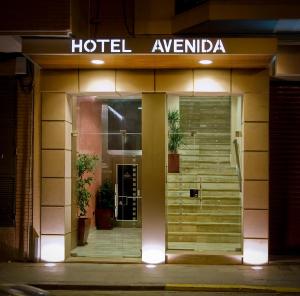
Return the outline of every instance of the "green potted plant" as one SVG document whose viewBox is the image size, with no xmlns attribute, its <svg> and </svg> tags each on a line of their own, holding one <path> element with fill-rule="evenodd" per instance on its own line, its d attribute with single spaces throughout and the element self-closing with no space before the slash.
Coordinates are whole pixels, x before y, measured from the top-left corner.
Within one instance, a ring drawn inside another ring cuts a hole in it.
<svg viewBox="0 0 300 296">
<path fill-rule="evenodd" d="M 96 194 L 96 225 L 97 229 L 113 229 L 114 215 L 115 199 L 114 201 L 115 194 L 113 185 L 111 181 L 107 179 L 103 181 Z"/>
<path fill-rule="evenodd" d="M 179 157 L 178 150 L 181 145 L 183 142 L 183 134 L 180 128 L 180 117 L 179 110 L 169 110 L 168 113 L 168 135 L 169 139 L 168 144 L 168 148 L 169 152 L 168 157 L 168 172 L 171 173 L 179 173 Z"/>
<path fill-rule="evenodd" d="M 91 197 L 91 193 L 88 189 L 94 180 L 94 176 L 93 176 L 96 166 L 98 160 L 98 156 L 94 155 L 86 154 L 78 154 L 76 166 L 77 172 L 77 178 L 76 187 L 77 195 L 78 217 L 78 245 L 86 245 L 87 241 L 91 219 L 86 217 L 87 209 Z"/>
</svg>

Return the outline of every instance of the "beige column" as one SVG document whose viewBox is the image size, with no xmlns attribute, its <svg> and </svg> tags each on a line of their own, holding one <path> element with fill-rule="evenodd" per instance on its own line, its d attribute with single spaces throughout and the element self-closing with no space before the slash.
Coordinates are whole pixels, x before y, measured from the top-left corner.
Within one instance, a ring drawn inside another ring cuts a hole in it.
<svg viewBox="0 0 300 296">
<path fill-rule="evenodd" d="M 50 70 L 41 72 L 41 97 L 42 121 L 41 164 L 42 164 L 41 177 L 41 260 L 46 261 L 64 261 L 70 252 L 71 232 L 71 139 L 72 121 L 70 100 L 67 94 L 78 92 L 78 74 L 76 70 L 54 71 Z"/>
<path fill-rule="evenodd" d="M 72 125 L 69 101 L 65 93 L 42 93 L 42 187 L 41 210 L 41 259 L 47 261 L 64 261 L 65 255 L 69 252 L 71 237 L 71 135 Z"/>
<path fill-rule="evenodd" d="M 165 157 L 166 153 L 166 94 L 162 93 L 144 93 L 142 96 L 142 152 L 142 217 L 142 261 L 148 263 L 161 263 L 165 262 L 165 236 L 166 238 L 165 201 L 166 171 L 166 161 Z"/>
<path fill-rule="evenodd" d="M 269 76 L 267 70 L 233 70 L 232 75 L 232 89 L 233 93 L 243 93 L 244 104 L 243 115 L 243 136 L 244 140 L 243 151 L 243 194 L 244 198 L 243 203 L 243 259 L 244 263 L 253 264 L 262 264 L 268 262 L 268 250 L 269 228 L 268 222 L 269 208 L 268 200 L 269 172 Z"/>
</svg>

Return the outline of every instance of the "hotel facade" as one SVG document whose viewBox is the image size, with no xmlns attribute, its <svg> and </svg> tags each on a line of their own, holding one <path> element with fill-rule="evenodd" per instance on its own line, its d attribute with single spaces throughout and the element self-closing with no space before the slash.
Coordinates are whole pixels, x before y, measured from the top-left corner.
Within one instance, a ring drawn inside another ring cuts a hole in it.
<svg viewBox="0 0 300 296">
<path fill-rule="evenodd" d="M 21 30 L 21 22 L 14 27 L 1 27 L 1 97 L 5 107 L 0 111 L 3 130 L 1 144 L 1 183 L 0 252 L 3 260 L 65 261 L 69 262 L 89 260 L 109 262 L 265 264 L 275 255 L 291 255 L 299 252 L 299 194 L 297 190 L 299 133 L 296 128 L 300 118 L 299 103 L 299 16 L 295 15 L 300 6 L 292 1 L 271 1 L 267 3 L 251 4 L 246 1 L 234 1 L 229 5 L 216 0 L 187 2 L 188 8 L 171 1 L 127 1 L 110 4 L 103 1 L 90 1 L 90 10 L 78 1 L 48 2 L 50 18 L 44 23 L 37 17 L 38 27 L 24 19 L 25 31 Z M 78 170 L 80 155 L 97 158 L 88 190 L 91 195 L 86 216 L 92 219 L 87 244 L 78 247 Z M 97 217 L 104 183 L 111 184 L 113 192 L 113 228 L 109 230 L 98 227 Z M 174 170 L 172 164 L 175 150 L 179 156 L 179 168 Z"/>
</svg>

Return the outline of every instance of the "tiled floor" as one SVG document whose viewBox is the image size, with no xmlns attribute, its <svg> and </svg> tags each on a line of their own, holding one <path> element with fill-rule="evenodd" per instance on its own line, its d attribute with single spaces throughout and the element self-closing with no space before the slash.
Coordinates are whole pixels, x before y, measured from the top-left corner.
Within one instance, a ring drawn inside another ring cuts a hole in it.
<svg viewBox="0 0 300 296">
<path fill-rule="evenodd" d="M 111 230 L 97 230 L 95 229 L 91 230 L 88 239 L 88 244 L 84 246 L 79 246 L 72 250 L 71 256 L 76 257 L 91 257 L 98 258 L 96 257 L 107 258 L 137 258 L 141 257 L 141 228 L 124 228 L 116 227 Z"/>
</svg>

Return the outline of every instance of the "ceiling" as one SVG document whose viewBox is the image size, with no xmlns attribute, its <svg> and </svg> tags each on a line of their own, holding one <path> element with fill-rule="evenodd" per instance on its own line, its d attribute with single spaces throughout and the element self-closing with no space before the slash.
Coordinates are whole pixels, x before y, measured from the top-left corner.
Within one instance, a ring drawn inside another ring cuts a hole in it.
<svg viewBox="0 0 300 296">
<path fill-rule="evenodd" d="M 268 66 L 271 61 L 272 57 L 271 55 L 263 54 L 260 55 L 256 54 L 247 55 L 243 54 L 225 55 L 206 55 L 200 54 L 188 55 L 162 55 L 140 54 L 129 55 L 93 54 L 88 55 L 84 54 L 70 55 L 45 55 L 29 55 L 30 59 L 45 69 L 72 69 L 76 68 L 81 69 L 174 69 L 209 68 L 263 68 Z M 203 59 L 208 59 L 213 61 L 213 63 L 209 65 L 202 65 L 197 62 Z M 90 62 L 94 59 L 100 59 L 106 62 L 102 65 L 95 65 Z"/>
</svg>

